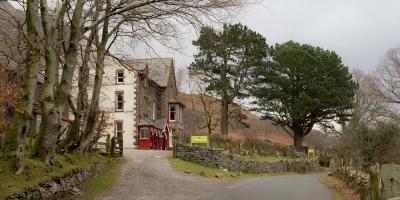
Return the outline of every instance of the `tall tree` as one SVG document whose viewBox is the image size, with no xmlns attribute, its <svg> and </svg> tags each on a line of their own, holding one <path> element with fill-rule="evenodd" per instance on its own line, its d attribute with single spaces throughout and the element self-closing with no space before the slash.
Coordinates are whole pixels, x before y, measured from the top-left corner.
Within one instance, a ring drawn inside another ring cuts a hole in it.
<svg viewBox="0 0 400 200">
<path fill-rule="evenodd" d="M 37 78 L 37 74 L 39 62 L 39 56 L 40 52 L 39 39 L 37 24 L 38 16 L 38 0 L 28 0 L 26 8 L 26 42 L 27 48 L 25 49 L 26 59 L 24 63 L 24 72 L 21 83 L 21 89 L 16 102 L 14 110 L 15 112 L 8 128 L 6 131 L 5 145 L 3 151 L 3 159 L 11 161 L 13 168 L 17 169 L 17 174 L 21 173 L 24 169 L 25 165 L 25 160 L 24 160 L 27 131 L 29 128 L 29 123 L 32 118 L 32 109 L 36 90 Z"/>
<path fill-rule="evenodd" d="M 270 48 L 270 53 L 271 57 L 265 65 L 257 69 L 255 75 L 255 84 L 251 92 L 258 99 L 254 102 L 260 107 L 257 110 L 261 112 L 264 118 L 272 120 L 277 125 L 281 126 L 294 140 L 294 145 L 299 148 L 302 144 L 303 138 L 312 130 L 315 124 L 319 124 L 323 127 L 333 127 L 332 121 L 346 120 L 346 114 L 353 106 L 353 99 L 356 88 L 356 84 L 353 81 L 347 67 L 343 65 L 341 59 L 335 52 L 305 44 L 301 44 L 291 41 L 282 44 L 278 44 L 274 47 Z"/>
<path fill-rule="evenodd" d="M 242 98 L 248 96 L 247 90 L 250 85 L 252 71 L 257 68 L 262 66 L 267 53 L 267 46 L 265 38 L 261 35 L 240 24 L 224 25 L 222 32 L 209 27 L 202 28 L 199 38 L 192 43 L 200 50 L 195 57 L 195 61 L 192 63 L 191 68 L 201 73 L 203 81 L 208 83 L 207 90 L 216 94 L 221 100 L 221 115 L 220 119 L 221 125 L 221 135 L 228 135 L 228 127 L 229 105 L 233 103 L 235 99 Z"/>
</svg>

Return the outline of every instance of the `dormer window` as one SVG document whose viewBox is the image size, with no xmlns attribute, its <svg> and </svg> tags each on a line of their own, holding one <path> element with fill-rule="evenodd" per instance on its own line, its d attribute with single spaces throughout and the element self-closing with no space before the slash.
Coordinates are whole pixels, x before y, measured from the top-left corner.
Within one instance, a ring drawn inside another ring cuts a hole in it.
<svg viewBox="0 0 400 200">
<path fill-rule="evenodd" d="M 175 121 L 176 119 L 176 106 L 175 105 L 171 105 L 169 111 L 169 120 L 171 121 Z"/>
<path fill-rule="evenodd" d="M 122 70 L 117 70 L 116 73 L 116 82 L 117 84 L 121 84 L 124 83 L 124 71 Z"/>
</svg>

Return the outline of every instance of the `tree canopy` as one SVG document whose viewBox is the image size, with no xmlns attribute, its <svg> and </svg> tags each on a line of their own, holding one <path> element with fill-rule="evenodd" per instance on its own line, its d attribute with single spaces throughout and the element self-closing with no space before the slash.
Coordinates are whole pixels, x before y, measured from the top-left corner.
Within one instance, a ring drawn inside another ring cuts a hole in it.
<svg viewBox="0 0 400 200">
<path fill-rule="evenodd" d="M 228 132 L 228 107 L 236 99 L 248 96 L 247 90 L 251 82 L 251 75 L 256 68 L 262 66 L 264 60 L 267 54 L 267 48 L 266 39 L 261 35 L 251 30 L 246 26 L 240 24 L 224 25 L 222 31 L 217 31 L 210 27 L 202 27 L 199 38 L 192 43 L 198 48 L 199 52 L 195 57 L 195 61 L 191 64 L 191 69 L 197 71 L 201 76 L 204 82 L 208 84 L 206 90 L 215 93 L 221 100 L 221 134 L 225 136 Z"/>
<path fill-rule="evenodd" d="M 269 119 L 286 130 L 290 136 L 294 138 L 294 146 L 301 146 L 303 138 L 311 131 L 315 124 L 319 124 L 325 127 L 331 127 L 333 121 L 345 120 L 347 111 L 353 107 L 353 99 L 356 88 L 356 84 L 353 81 L 347 67 L 343 65 L 341 59 L 335 52 L 316 47 L 306 44 L 301 44 L 291 41 L 285 43 L 276 45 L 269 49 L 270 56 L 262 67 L 257 68 L 255 74 L 254 85 L 251 92 L 256 98 L 255 102 L 258 106 L 257 110 L 261 112 L 264 118 Z"/>
</svg>

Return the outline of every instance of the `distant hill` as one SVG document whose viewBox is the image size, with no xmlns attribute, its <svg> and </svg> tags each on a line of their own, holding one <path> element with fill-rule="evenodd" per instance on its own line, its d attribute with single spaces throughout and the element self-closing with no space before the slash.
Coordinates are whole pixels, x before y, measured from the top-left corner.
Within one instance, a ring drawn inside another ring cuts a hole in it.
<svg viewBox="0 0 400 200">
<path fill-rule="evenodd" d="M 291 145 L 293 142 L 291 137 L 281 128 L 272 124 L 272 122 L 268 120 L 262 120 L 258 117 L 250 112 L 243 109 L 241 109 L 242 113 L 247 116 L 248 119 L 245 121 L 251 126 L 248 128 L 234 128 L 230 127 L 228 136 L 234 139 L 244 139 L 248 138 L 251 139 L 268 140 L 272 142 L 279 143 L 285 145 Z M 189 94 L 179 93 L 178 100 L 186 106 L 186 107 L 183 113 L 183 121 L 185 129 L 185 132 L 189 133 L 202 134 L 207 134 L 207 128 L 199 129 L 194 121 L 195 113 L 199 113 L 203 110 L 201 100 L 194 95 L 193 97 Z M 305 138 L 304 144 L 312 146 L 323 147 L 331 146 L 335 142 L 336 138 L 331 136 L 325 136 L 318 131 L 314 131 Z M 219 127 L 217 127 L 214 134 L 219 134 Z M 219 109 L 219 104 L 214 105 L 215 109 Z M 192 111 L 194 106 L 194 112 Z"/>
</svg>

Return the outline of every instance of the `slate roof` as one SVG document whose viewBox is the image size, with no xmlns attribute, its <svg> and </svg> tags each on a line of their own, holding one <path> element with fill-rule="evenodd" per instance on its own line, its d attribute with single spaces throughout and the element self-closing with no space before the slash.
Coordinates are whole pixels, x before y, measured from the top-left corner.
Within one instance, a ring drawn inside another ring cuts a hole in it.
<svg viewBox="0 0 400 200">
<path fill-rule="evenodd" d="M 162 130 L 167 122 L 167 119 L 166 118 L 160 119 L 156 121 L 148 120 L 144 118 L 139 119 L 141 120 L 138 125 L 141 126 L 154 126 L 154 127 Z"/>
<path fill-rule="evenodd" d="M 166 87 L 168 84 L 169 77 L 171 68 L 173 67 L 173 59 L 171 58 L 150 58 L 148 59 L 131 59 L 125 60 L 125 64 L 126 63 L 132 68 L 139 71 L 143 71 L 145 70 L 147 65 L 149 71 L 148 78 L 152 80 L 162 87 Z"/>
</svg>

